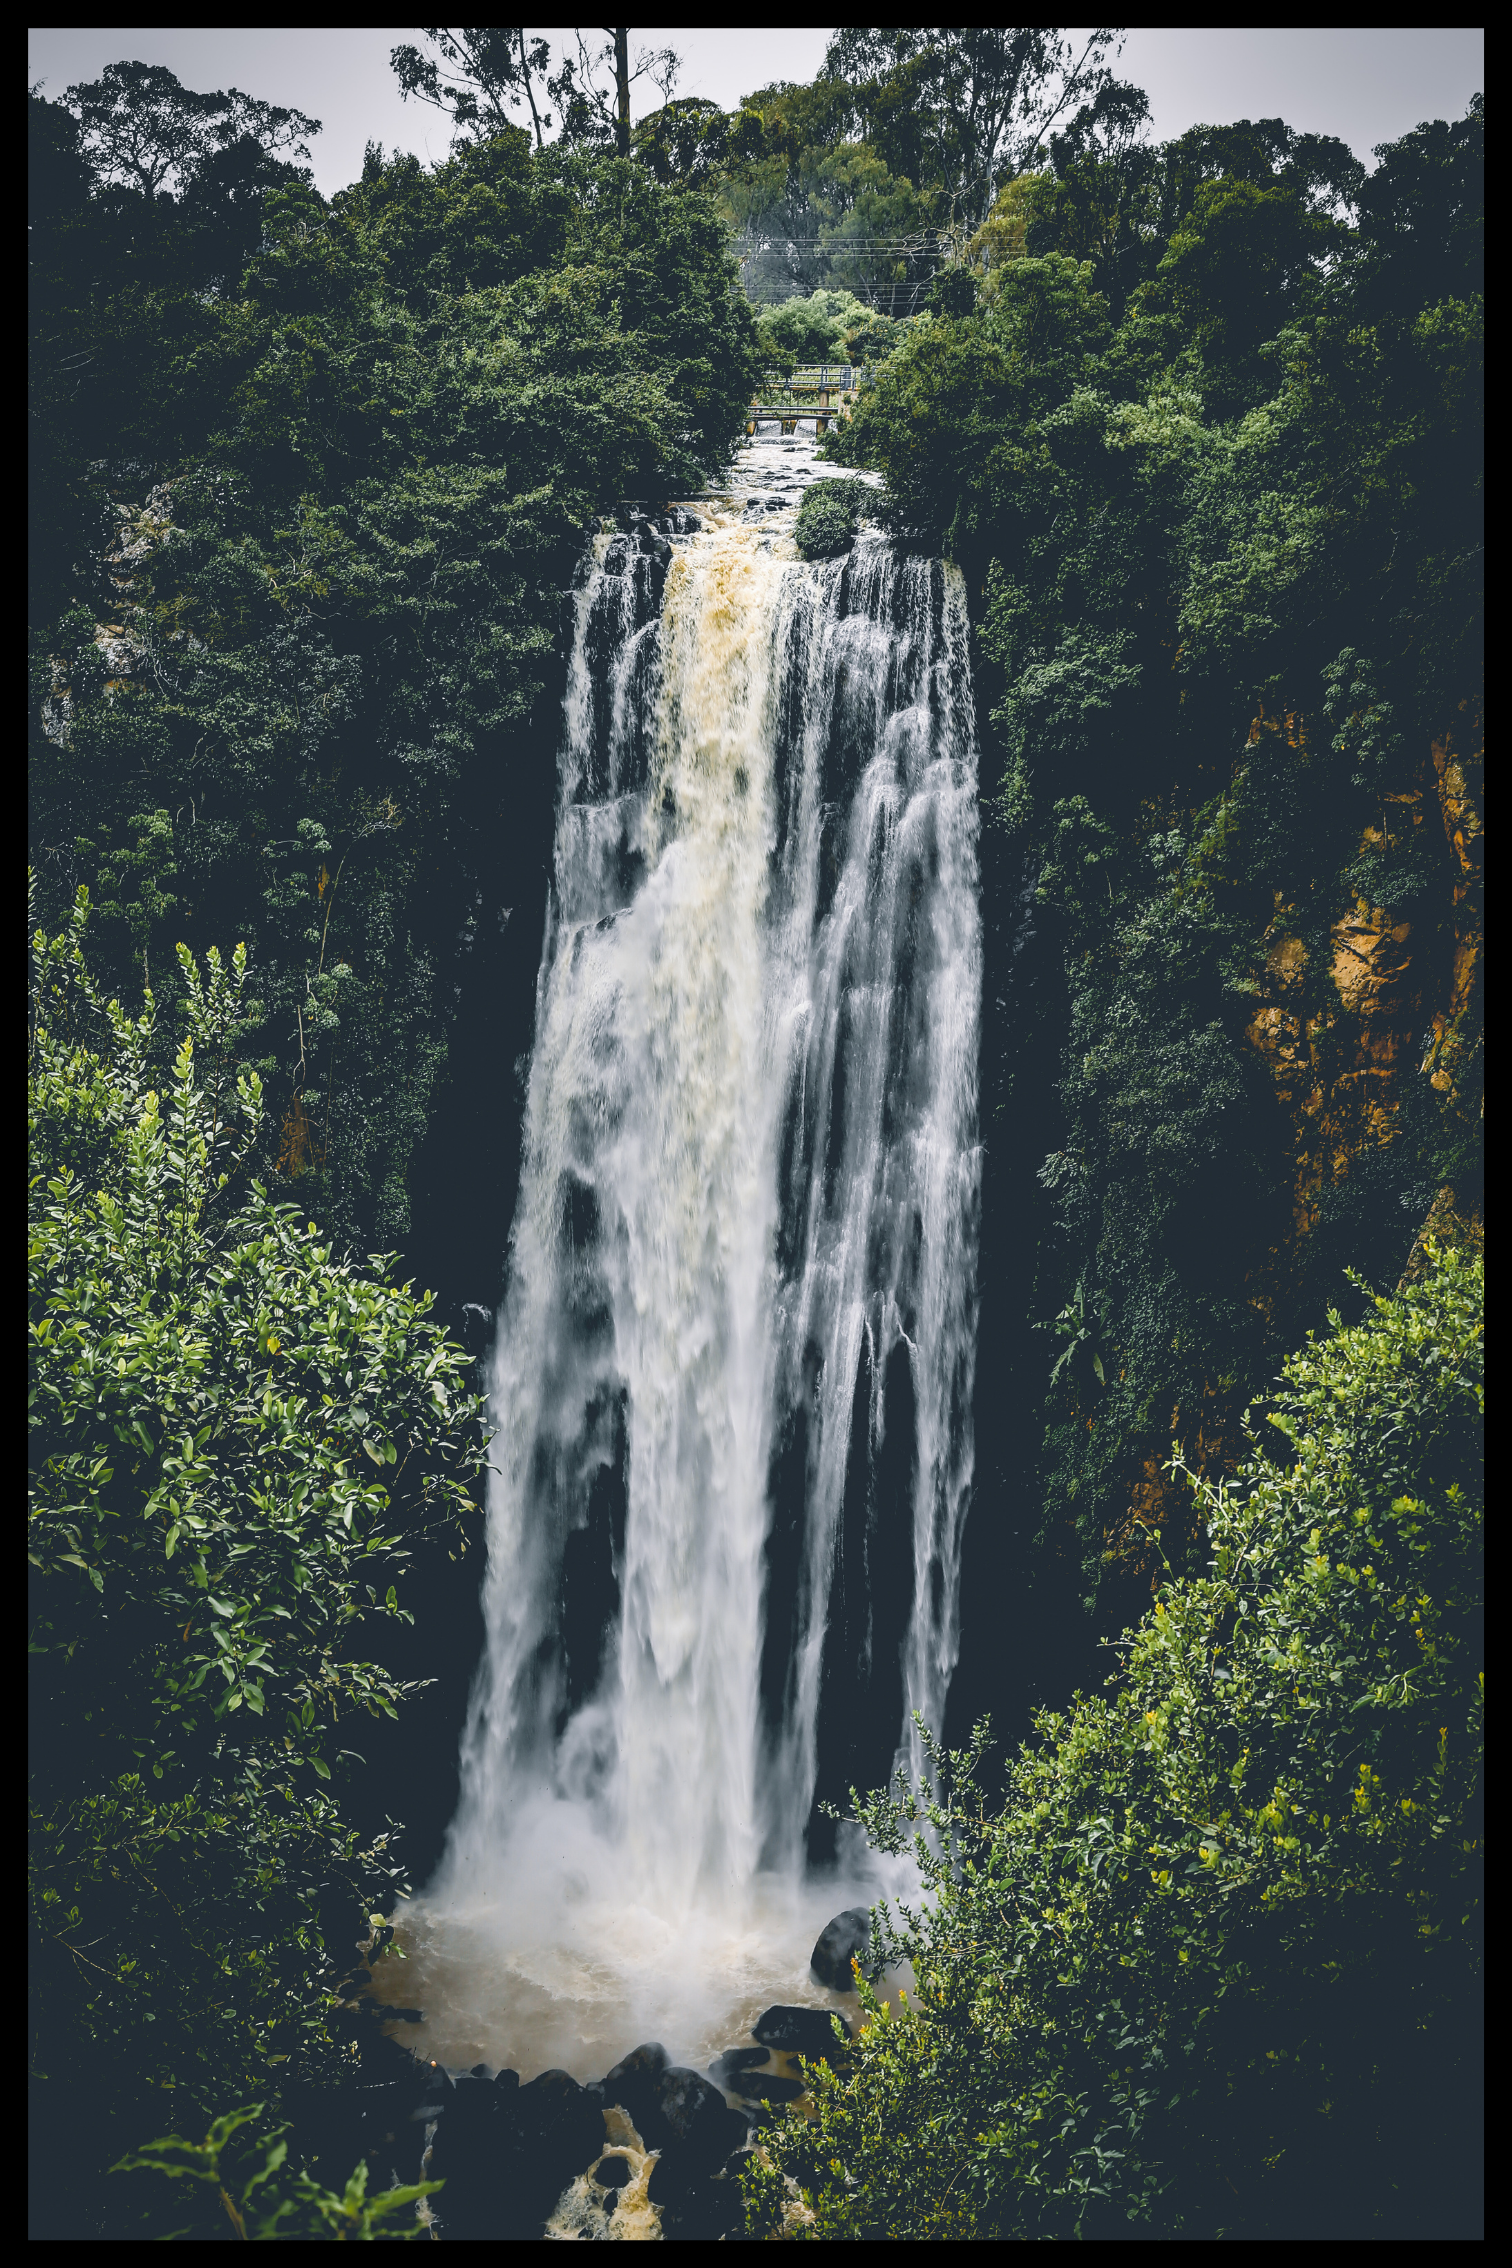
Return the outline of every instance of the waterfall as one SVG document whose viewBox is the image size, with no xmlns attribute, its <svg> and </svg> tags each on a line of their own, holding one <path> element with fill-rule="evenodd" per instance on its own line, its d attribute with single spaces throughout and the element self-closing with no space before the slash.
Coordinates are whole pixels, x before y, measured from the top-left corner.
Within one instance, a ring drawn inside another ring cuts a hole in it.
<svg viewBox="0 0 1512 2268">
<path fill-rule="evenodd" d="M 980 982 L 976 768 L 964 589 L 957 571 L 864 532 L 842 560 L 798 561 L 790 526 L 811 451 L 757 444 L 725 497 L 595 542 L 577 583 L 564 711 L 553 873 L 538 987 L 520 1190 L 491 1391 L 496 1434 L 483 1602 L 488 1641 L 465 1734 L 461 1801 L 442 1870 L 408 1925 L 424 1972 L 431 2053 L 590 2064 L 639 2025 L 711 2039 L 741 1997 L 800 1987 L 811 1934 L 863 1857 L 808 1844 L 814 1802 L 909 1760 L 912 1710 L 939 1727 L 955 1652 L 959 1548 L 971 1481 L 977 1192 L 976 1061 Z"/>
</svg>

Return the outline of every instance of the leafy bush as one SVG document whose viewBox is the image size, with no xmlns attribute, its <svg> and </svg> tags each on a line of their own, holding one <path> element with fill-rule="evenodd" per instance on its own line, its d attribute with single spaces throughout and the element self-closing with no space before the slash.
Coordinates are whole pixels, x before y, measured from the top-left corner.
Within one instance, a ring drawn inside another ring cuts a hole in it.
<svg viewBox="0 0 1512 2268">
<path fill-rule="evenodd" d="M 802 2195 L 820 2237 L 1441 2237 L 1475 2231 L 1481 1917 L 1483 1268 L 1480 1258 L 1430 1245 L 1430 1274 L 1290 1360 L 1268 1421 L 1290 1444 L 1281 1462 L 1259 1445 L 1229 1486 L 1196 1486 L 1213 1555 L 1208 1573 L 1166 1583 L 1101 1696 L 1041 1716 L 1011 1768 L 1006 1805 L 990 1811 L 980 1790 L 985 1725 L 966 1752 L 937 1752 L 933 1783 L 857 1803 L 874 1846 L 917 1855 L 928 1902 L 878 1917 L 880 1947 L 912 1965 L 917 1989 L 901 2015 L 888 2015 L 861 1984 L 870 2017 L 844 2080 L 815 2069 L 816 2122 L 788 2119 L 747 2178 L 753 2230 L 773 2228 Z"/>
<path fill-rule="evenodd" d="M 368 2164 L 360 2160 L 342 2194 L 329 2190 L 306 2172 L 287 2170 L 288 2143 L 282 2126 L 242 2134 L 262 2121 L 264 2105 L 253 2103 L 214 2120 L 203 2143 L 191 2143 L 176 2135 L 146 2144 L 118 2161 L 112 2173 L 155 2172 L 182 2186 L 175 2202 L 191 2216 L 183 2226 L 152 2232 L 166 2239 L 225 2237 L 227 2224 L 241 2241 L 409 2241 L 429 2234 L 428 2225 L 408 2209 L 445 2186 L 439 2181 L 404 2186 L 367 2196 Z"/>
<path fill-rule="evenodd" d="M 765 356 L 774 366 L 833 363 L 847 360 L 846 333 L 868 323 L 870 312 L 850 291 L 821 289 L 807 296 L 797 295 L 778 306 L 764 310 L 758 320 L 758 340 Z"/>
<path fill-rule="evenodd" d="M 876 491 L 862 480 L 832 477 L 814 483 L 804 496 L 795 524 L 794 539 L 801 556 L 807 560 L 828 559 L 849 548 L 854 541 L 858 519 L 878 502 Z"/>
<path fill-rule="evenodd" d="M 333 1793 L 365 1716 L 393 1715 L 409 1688 L 353 1647 L 363 1631 L 410 1618 L 397 1593 L 417 1538 L 467 1517 L 485 1449 L 463 1355 L 426 1317 L 427 1300 L 343 1261 L 298 1212 L 243 1177 L 262 1109 L 259 1079 L 235 1068 L 248 1011 L 245 949 L 201 969 L 181 950 L 186 1028 L 165 1092 L 150 1083 L 155 1002 L 134 1018 L 100 996 L 84 956 L 84 893 L 66 932 L 34 938 L 29 1106 L 29 1531 L 32 1700 L 31 1892 L 38 2069 L 63 2094 L 85 2075 L 104 2125 L 140 2098 L 175 2092 L 201 2115 L 296 2068 L 317 2079 L 335 2070 L 329 1942 L 349 1944 L 362 1914 L 391 1893 L 399 1870 L 385 1835 L 364 1849 Z"/>
</svg>

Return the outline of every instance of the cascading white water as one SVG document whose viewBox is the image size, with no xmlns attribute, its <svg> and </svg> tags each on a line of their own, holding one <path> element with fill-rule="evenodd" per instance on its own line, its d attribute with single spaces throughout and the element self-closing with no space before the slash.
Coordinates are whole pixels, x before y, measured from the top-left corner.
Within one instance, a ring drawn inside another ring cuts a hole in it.
<svg viewBox="0 0 1512 2268">
<path fill-rule="evenodd" d="M 955 1654 L 958 1551 L 970 1484 L 976 1216 L 977 792 L 964 593 L 957 573 L 864 531 L 847 558 L 816 566 L 797 560 L 790 529 L 812 449 L 786 442 L 747 449 L 730 494 L 674 516 L 673 540 L 601 535 L 579 581 L 565 706 L 554 874 L 538 990 L 521 1185 L 493 1383 L 496 1442 L 484 1603 L 488 1640 L 465 1741 L 461 1801 L 439 1877 L 405 1918 L 427 2019 L 420 2045 L 442 2060 L 562 2064 L 588 2077 L 650 2030 L 692 2056 L 732 2038 L 764 1999 L 817 1996 L 804 1974 L 814 1931 L 839 1902 L 877 1894 L 861 1853 L 842 1845 L 838 1869 L 804 1872 L 813 1800 L 908 1757 L 911 1710 L 939 1726 Z"/>
</svg>

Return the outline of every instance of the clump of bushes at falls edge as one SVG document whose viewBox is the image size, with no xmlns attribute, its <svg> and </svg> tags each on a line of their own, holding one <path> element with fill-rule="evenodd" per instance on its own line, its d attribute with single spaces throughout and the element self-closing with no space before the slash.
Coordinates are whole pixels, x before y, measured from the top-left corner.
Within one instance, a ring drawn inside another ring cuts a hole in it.
<svg viewBox="0 0 1512 2268">
<path fill-rule="evenodd" d="M 874 486 L 860 479 L 833 477 L 814 483 L 805 495 L 796 520 L 794 538 L 800 556 L 806 560 L 822 560 L 838 555 L 854 542 L 859 519 L 876 509 L 880 499 Z"/>
<path fill-rule="evenodd" d="M 968 1751 L 932 1754 L 935 1778 L 915 1796 L 870 1798 L 857 1813 L 876 1847 L 915 1847 L 932 1896 L 922 1911 L 899 1910 L 884 1950 L 911 1963 L 918 1987 L 901 2016 L 888 2016 L 861 1984 L 870 2015 L 846 2077 L 815 2071 L 816 2120 L 787 2119 L 746 2175 L 753 2234 L 788 2224 L 826 2238 L 1440 2238 L 1478 2233 L 1481 1949 L 1483 1268 L 1479 1255 L 1430 1246 L 1427 1276 L 1292 1357 L 1267 1420 L 1288 1444 L 1277 1457 L 1252 1433 L 1252 1454 L 1228 1485 L 1196 1485 L 1211 1555 L 1206 1572 L 1164 1583 L 1102 1694 L 1038 1716 L 995 1810 L 981 1792 L 985 1725 Z"/>
<path fill-rule="evenodd" d="M 100 992 L 85 957 L 85 894 L 69 929 L 34 938 L 29 1096 L 29 1625 L 33 1713 L 29 1872 L 36 2135 L 63 2157 L 33 2173 L 40 2216 L 76 2211 L 96 2236 L 132 2205 L 96 2181 L 111 2160 L 173 2124 L 211 2133 L 209 2155 L 178 2146 L 171 2171 L 205 2175 L 210 2226 L 224 2234 L 219 2191 L 242 2158 L 247 2182 L 278 2139 L 237 2123 L 291 2081 L 318 2094 L 350 2067 L 333 1988 L 368 1909 L 402 1885 L 389 1836 L 363 1840 L 337 1793 L 375 1717 L 392 1715 L 413 1689 L 370 1656 L 408 1611 L 399 1594 L 417 1544 L 469 1529 L 485 1447 L 465 1355 L 428 1318 L 429 1300 L 349 1262 L 293 1207 L 248 1178 L 262 1110 L 261 1081 L 236 1067 L 240 1036 L 254 1019 L 245 949 L 201 968 L 180 948 L 182 1038 L 167 1076 L 152 1069 L 157 1004 L 132 1017 Z M 287 2208 L 349 2234 L 354 2216 L 301 2176 Z M 195 2181 L 171 2184 L 179 2219 Z M 272 2194 L 259 2186 L 254 2218 L 267 2219 Z"/>
</svg>

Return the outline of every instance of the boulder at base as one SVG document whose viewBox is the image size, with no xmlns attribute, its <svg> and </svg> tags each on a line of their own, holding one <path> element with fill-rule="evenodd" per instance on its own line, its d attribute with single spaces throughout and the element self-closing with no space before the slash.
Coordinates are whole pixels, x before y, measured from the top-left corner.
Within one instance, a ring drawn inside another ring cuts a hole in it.
<svg viewBox="0 0 1512 2268">
<path fill-rule="evenodd" d="M 664 2157 L 677 2160 L 687 2176 L 712 2169 L 746 2141 L 746 2118 L 726 2104 L 723 2094 L 698 2072 L 682 2067 L 669 2067 L 658 2078 L 654 2103 L 646 2104 L 639 2128 L 647 2148 L 661 2149 Z"/>
<path fill-rule="evenodd" d="M 842 2044 L 835 2036 L 830 2012 L 823 2009 L 777 2004 L 765 2011 L 752 2027 L 752 2037 L 765 2046 L 815 2058 L 832 2059 Z"/>
<path fill-rule="evenodd" d="M 650 2042 L 636 2047 L 611 2069 L 602 2083 L 604 2102 L 610 2106 L 618 2105 L 626 2112 L 638 2132 L 645 2136 L 645 2115 L 654 2112 L 658 2084 L 669 2063 L 667 2051 L 660 2043 Z"/>
<path fill-rule="evenodd" d="M 811 1970 L 820 1983 L 836 1991 L 848 1992 L 856 1989 L 851 1960 L 857 1959 L 865 1966 L 871 1940 L 870 1914 L 866 1909 L 852 1908 L 839 1913 L 828 1924 L 815 1944 L 811 1958 Z"/>
<path fill-rule="evenodd" d="M 520 2088 L 511 2105 L 517 2104 L 521 2139 L 546 2188 L 556 2185 L 546 2211 L 564 2184 L 602 2153 L 605 2135 L 603 2116 L 605 2098 L 600 2088 L 580 2086 L 567 2072 L 553 2069 L 542 2073 Z"/>
<path fill-rule="evenodd" d="M 738 2076 L 730 2083 L 730 2090 L 754 2102 L 766 2101 L 776 2105 L 794 2101 L 807 2091 L 802 2081 L 781 2074 L 759 2071 Z"/>
</svg>

